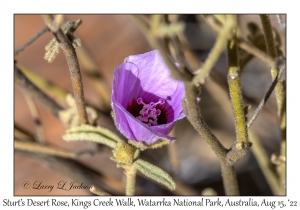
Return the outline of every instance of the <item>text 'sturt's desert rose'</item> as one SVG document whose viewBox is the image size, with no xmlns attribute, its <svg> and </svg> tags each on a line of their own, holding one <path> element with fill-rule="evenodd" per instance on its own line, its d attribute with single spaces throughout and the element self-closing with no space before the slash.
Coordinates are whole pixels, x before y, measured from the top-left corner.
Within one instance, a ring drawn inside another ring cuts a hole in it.
<svg viewBox="0 0 300 210">
<path fill-rule="evenodd" d="M 170 71 L 157 50 L 143 54 L 130 56 L 125 59 L 124 63 L 118 66 L 114 72 L 114 76 L 112 98 L 112 106 L 115 118 L 115 123 L 120 132 L 126 137 L 131 140 L 139 142 L 143 142 L 148 145 L 152 145 L 161 139 L 174 140 L 174 138 L 168 136 L 176 121 L 185 117 L 182 107 L 182 100 L 184 96 L 184 83 L 170 78 Z"/>
</svg>

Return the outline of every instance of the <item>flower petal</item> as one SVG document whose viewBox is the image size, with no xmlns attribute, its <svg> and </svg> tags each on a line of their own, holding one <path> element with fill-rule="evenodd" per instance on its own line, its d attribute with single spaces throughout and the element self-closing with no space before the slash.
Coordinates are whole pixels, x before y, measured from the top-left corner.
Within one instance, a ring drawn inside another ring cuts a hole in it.
<svg viewBox="0 0 300 210">
<path fill-rule="evenodd" d="M 153 144 L 156 142 L 161 139 L 174 140 L 175 138 L 170 137 L 166 135 L 163 133 L 159 133 L 152 129 L 153 126 L 151 127 L 141 122 L 137 119 L 133 117 L 130 113 L 125 110 L 124 107 L 117 103 L 112 103 L 113 111 L 114 109 L 115 119 L 115 123 L 120 132 L 127 138 L 131 140 L 147 143 L 145 144 L 149 145 Z"/>
<path fill-rule="evenodd" d="M 112 97 L 112 105 L 115 115 L 115 123 L 120 132 L 126 137 L 131 140 L 143 142 L 149 145 L 156 143 L 160 139 L 174 140 L 175 138 L 167 136 L 167 135 L 172 129 L 176 121 L 185 117 L 182 108 L 182 100 L 184 96 L 184 84 L 181 82 L 170 78 L 170 71 L 157 50 L 156 50 L 143 54 L 130 56 L 124 60 L 125 62 L 117 67 L 114 73 L 114 77 Z M 139 112 L 139 107 L 133 106 L 138 98 L 142 98 L 143 101 L 148 104 L 151 102 L 155 103 L 161 99 L 165 99 L 166 103 L 158 106 L 158 109 L 163 110 L 167 117 L 166 121 L 161 121 L 162 124 L 155 126 L 150 126 L 140 121 L 136 118 Z"/>
</svg>

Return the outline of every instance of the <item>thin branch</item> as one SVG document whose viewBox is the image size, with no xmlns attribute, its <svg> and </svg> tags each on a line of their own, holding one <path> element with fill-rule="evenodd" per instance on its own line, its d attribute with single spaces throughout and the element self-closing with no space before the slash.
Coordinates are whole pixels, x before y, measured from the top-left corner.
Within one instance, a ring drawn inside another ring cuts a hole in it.
<svg viewBox="0 0 300 210">
<path fill-rule="evenodd" d="M 249 130 L 248 132 L 250 141 L 253 143 L 252 150 L 253 153 L 265 177 L 265 178 L 269 185 L 274 195 L 280 195 L 280 187 L 278 178 L 274 172 L 270 167 L 270 159 L 267 154 L 260 142 L 254 134 Z"/>
<path fill-rule="evenodd" d="M 49 31 L 48 27 L 46 26 L 44 27 L 35 35 L 28 41 L 14 52 L 14 56 L 15 56 L 20 52 L 22 51 L 31 44 L 42 35 L 46 32 Z"/>
<path fill-rule="evenodd" d="M 99 196 L 112 196 L 108 193 L 107 193 L 104 191 L 95 187 L 96 186 L 92 186 L 91 190 L 90 188 L 90 192 L 91 192 Z"/>
<path fill-rule="evenodd" d="M 36 143 L 19 141 L 20 140 L 15 140 L 14 143 L 14 148 L 18 150 L 32 152 L 42 154 L 52 155 L 60 157 L 75 159 L 80 158 L 80 154 L 78 157 L 78 154 L 72 151 L 70 151 L 63 149 L 50 146 L 42 145 Z M 86 157 L 85 153 L 82 157 Z"/>
<path fill-rule="evenodd" d="M 272 83 L 266 94 L 259 104 L 254 114 L 250 120 L 248 121 L 247 125 L 247 129 L 249 129 L 252 124 L 255 120 L 266 103 L 273 91 L 276 85 L 280 79 L 285 69 L 284 65 L 280 70 L 274 81 Z"/>
<path fill-rule="evenodd" d="M 239 47 L 251 54 L 258 58 L 269 65 L 270 66 L 275 65 L 273 64 L 277 61 L 270 56 L 257 48 L 253 45 L 246 41 L 242 38 L 234 36 L 231 35 L 230 38 L 232 38 L 238 43 Z M 220 32 L 222 29 L 222 25 L 218 22 L 215 20 L 213 16 L 209 15 L 210 16 L 205 16 L 205 18 L 207 21 L 207 22 L 215 31 Z"/>
<path fill-rule="evenodd" d="M 61 103 L 64 104 L 66 101 L 67 92 L 61 88 L 57 86 L 50 81 L 49 81 L 42 77 L 36 74 L 30 70 L 19 64 L 18 65 L 19 70 L 27 77 L 28 81 L 29 80 L 38 88 L 43 92 L 43 91 L 56 99 Z M 108 118 L 110 121 L 110 111 L 109 114 L 107 110 L 101 110 L 95 107 L 88 103 L 86 103 L 86 105 L 92 107 L 96 110 L 98 114 L 101 114 L 101 117 L 105 117 L 108 121 Z M 78 51 L 80 49 L 79 47 Z M 112 123 L 113 122 L 109 123 L 112 124 Z"/>
<path fill-rule="evenodd" d="M 260 167 L 264 174 L 271 188 L 274 195 L 278 195 L 278 190 L 276 190 L 276 174 L 271 170 L 269 165 L 270 163 L 269 158 L 264 150 L 260 145 L 258 141 L 253 135 L 250 129 L 249 132 L 249 139 L 252 143 L 253 141 L 253 146 L 251 148 L 258 162 Z M 223 109 L 224 107 L 224 103 L 227 103 L 229 106 L 229 97 L 222 97 L 224 98 L 218 96 L 222 95 L 226 96 L 228 94 L 227 92 L 228 88 L 225 83 L 220 80 L 215 74 L 212 74 L 211 77 L 212 81 L 205 84 L 208 85 L 214 84 L 220 86 L 217 90 L 218 94 L 217 92 L 218 98 L 213 96 L 217 94 L 214 92 L 211 93 L 215 100 L 219 103 L 221 108 Z M 228 115 L 226 116 L 230 116 L 231 112 L 228 112 L 230 111 L 226 109 L 222 110 Z M 196 61 L 193 62 L 196 62 L 199 58 L 195 56 L 190 57 Z M 208 87 L 208 91 L 212 88 Z M 178 183 L 177 186 L 178 188 Z"/>
<path fill-rule="evenodd" d="M 167 147 L 168 151 L 168 155 L 170 160 L 171 165 L 171 169 L 173 176 L 177 176 L 179 172 L 179 163 L 176 144 L 175 142 L 170 142 L 172 143 L 169 143 Z"/>
<path fill-rule="evenodd" d="M 35 142 L 35 138 L 31 135 L 18 126 L 19 125 L 14 124 L 14 137 L 18 139 L 27 141 L 31 142 Z"/>
<path fill-rule="evenodd" d="M 173 35 L 172 37 L 171 35 L 171 40 L 173 44 L 175 51 L 177 60 L 179 61 L 181 69 L 182 68 L 186 68 L 183 70 L 193 73 L 193 71 L 186 60 L 180 41 L 177 35 Z"/>
<path fill-rule="evenodd" d="M 27 92 L 28 92 L 33 99 L 39 103 L 44 107 L 53 115 L 57 118 L 58 118 L 58 114 L 62 109 L 63 108 L 59 105 L 53 100 L 43 92 L 35 85 L 21 72 L 19 68 L 15 65 L 14 68 L 14 79 L 17 85 L 18 85 Z"/>
<path fill-rule="evenodd" d="M 263 27 L 264 34 L 265 38 L 267 51 L 269 55 L 273 58 L 277 58 L 277 52 L 274 38 L 273 31 L 271 23 L 269 16 L 270 15 L 260 15 L 261 20 Z"/>
<path fill-rule="evenodd" d="M 59 27 L 60 23 L 56 22 L 56 21 L 52 15 L 43 15 L 44 21 L 55 37 L 58 42 L 60 47 L 63 51 L 65 55 L 68 64 L 72 82 L 72 85 L 74 93 L 74 97 L 76 101 L 77 108 L 80 124 L 86 124 L 88 123 L 86 110 L 85 107 L 83 88 L 82 79 L 79 65 L 75 50 L 72 44 L 68 39 L 66 36 Z"/>
<path fill-rule="evenodd" d="M 223 51 L 226 45 L 227 40 L 231 32 L 231 30 L 236 24 L 236 15 L 227 15 L 226 21 L 225 24 L 220 32 L 216 41 L 207 58 L 203 66 L 198 70 L 196 70 L 197 74 L 193 79 L 193 83 L 195 84 L 204 83 L 206 78 L 209 74 L 214 65 Z"/>
<path fill-rule="evenodd" d="M 282 80 L 280 80 L 275 87 L 275 94 L 277 103 L 279 119 L 280 119 L 281 139 L 281 145 L 280 152 L 281 156 L 286 157 L 286 101 L 286 93 L 285 82 Z M 273 35 L 273 31 L 269 15 L 260 15 L 261 20 L 263 27 L 266 44 L 268 54 L 275 59 L 277 58 L 277 54 L 274 37 Z M 279 165 L 277 168 L 280 177 L 281 191 L 281 195 L 285 195 L 286 193 L 286 167 L 284 163 L 283 165 Z M 279 67 L 278 61 L 276 64 L 271 67 L 271 76 L 274 81 L 276 77 L 279 73 Z"/>
</svg>

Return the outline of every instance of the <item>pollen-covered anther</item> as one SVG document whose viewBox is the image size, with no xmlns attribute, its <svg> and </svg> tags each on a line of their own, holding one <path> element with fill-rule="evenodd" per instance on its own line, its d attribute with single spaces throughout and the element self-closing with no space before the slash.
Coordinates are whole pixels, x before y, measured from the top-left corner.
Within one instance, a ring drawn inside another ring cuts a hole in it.
<svg viewBox="0 0 300 210">
<path fill-rule="evenodd" d="M 157 124 L 157 115 L 158 117 L 161 113 L 161 110 L 155 108 L 156 106 L 160 104 L 163 105 L 165 102 L 165 100 L 160 98 L 157 103 L 151 102 L 148 104 L 144 103 L 142 98 L 138 98 L 137 100 L 137 104 L 142 104 L 143 106 L 143 107 L 139 113 L 141 115 L 135 118 L 146 124 L 150 126 L 156 126 Z"/>
</svg>

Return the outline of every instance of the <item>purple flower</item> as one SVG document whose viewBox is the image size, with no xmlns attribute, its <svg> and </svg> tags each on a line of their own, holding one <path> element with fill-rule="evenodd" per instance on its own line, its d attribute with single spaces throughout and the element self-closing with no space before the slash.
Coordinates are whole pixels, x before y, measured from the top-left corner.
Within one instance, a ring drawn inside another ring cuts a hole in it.
<svg viewBox="0 0 300 210">
<path fill-rule="evenodd" d="M 182 100 L 184 96 L 184 83 L 170 78 L 170 71 L 157 50 L 143 54 L 130 56 L 125 59 L 124 63 L 118 66 L 114 72 L 114 76 L 112 96 L 112 106 L 114 113 L 116 126 L 121 133 L 130 140 L 146 143 L 148 145 L 152 145 L 161 139 L 174 140 L 175 138 L 168 136 L 176 121 L 185 117 L 182 107 Z"/>
</svg>

